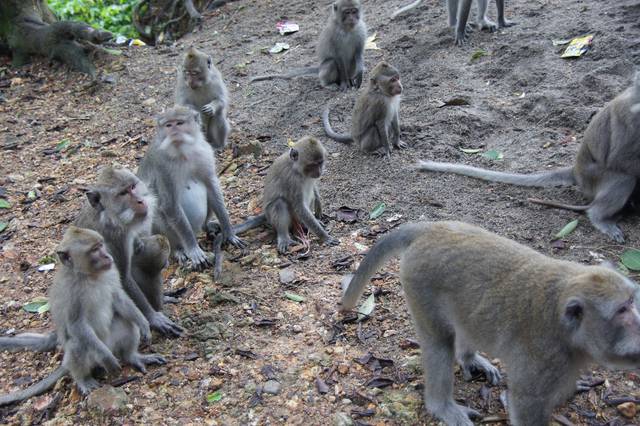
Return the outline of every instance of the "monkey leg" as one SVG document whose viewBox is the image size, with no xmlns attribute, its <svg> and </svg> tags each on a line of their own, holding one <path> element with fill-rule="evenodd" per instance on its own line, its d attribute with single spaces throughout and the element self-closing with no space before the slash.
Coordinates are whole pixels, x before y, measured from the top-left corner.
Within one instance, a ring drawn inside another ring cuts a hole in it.
<svg viewBox="0 0 640 426">
<path fill-rule="evenodd" d="M 490 32 L 494 32 L 498 29 L 498 25 L 487 18 L 486 15 L 488 4 L 488 0 L 477 0 L 477 9 L 476 24 L 479 29 L 484 30 L 489 30 Z"/>
<path fill-rule="evenodd" d="M 92 372 L 97 365 L 94 361 L 94 357 L 87 353 L 87 348 L 75 342 L 68 342 L 66 346 L 63 361 L 63 365 L 69 372 L 79 390 L 83 395 L 87 395 L 100 386 L 99 382 L 92 376 Z"/>
<path fill-rule="evenodd" d="M 465 349 L 460 352 L 458 357 L 462 370 L 464 380 L 469 381 L 479 373 L 483 373 L 486 377 L 488 382 L 492 385 L 497 385 L 501 378 L 500 372 L 496 367 L 492 365 L 490 361 L 477 353 L 476 351 Z"/>
<path fill-rule="evenodd" d="M 372 126 L 363 133 L 360 139 L 360 148 L 363 152 L 380 156 L 384 156 L 389 155 L 389 148 L 382 143 L 382 139 L 376 126 Z"/>
<path fill-rule="evenodd" d="M 292 218 L 286 201 L 280 198 L 275 201 L 268 206 L 265 211 L 267 219 L 277 233 L 277 245 L 278 251 L 282 254 L 286 253 L 288 247 L 292 242 L 289 232 L 292 222 Z"/>
<path fill-rule="evenodd" d="M 511 388 L 508 392 L 508 413 L 511 424 L 521 426 L 537 426 L 549 424 L 550 418 L 550 412 L 547 408 L 549 403 L 548 396 L 540 396 L 531 393 L 528 388 L 529 383 L 522 382 L 523 391 L 515 392 Z M 510 385 L 515 381 L 511 381 Z"/>
<path fill-rule="evenodd" d="M 636 183 L 636 177 L 613 172 L 603 172 L 599 181 L 595 189 L 596 191 L 595 197 L 587 211 L 587 215 L 594 227 L 618 243 L 624 243 L 624 235 L 622 231 L 618 226 L 614 218 L 624 207 L 635 189 Z"/>
<path fill-rule="evenodd" d="M 458 6 L 458 10 L 457 21 L 455 29 L 455 43 L 458 47 L 464 45 L 467 41 L 472 31 L 471 27 L 467 24 L 471 6 L 471 0 L 459 0 L 461 4 Z"/>
<path fill-rule="evenodd" d="M 506 20 L 504 14 L 504 0 L 496 0 L 497 13 L 498 19 L 498 24 L 499 28 L 511 27 L 512 26 L 516 24 L 516 22 Z"/>
<path fill-rule="evenodd" d="M 349 82 L 342 79 L 342 73 L 340 72 L 340 68 L 335 59 L 327 59 L 320 65 L 319 70 L 319 79 L 322 86 L 326 88 L 330 88 L 334 85 L 338 85 L 338 90 L 342 91 L 346 91 L 348 88 Z"/>
<path fill-rule="evenodd" d="M 230 128 L 228 121 L 224 115 L 223 116 L 224 111 L 219 111 L 217 114 L 209 118 L 205 133 L 207 140 L 212 146 L 215 149 L 220 150 L 224 148 L 227 142 L 227 138 Z"/>
</svg>

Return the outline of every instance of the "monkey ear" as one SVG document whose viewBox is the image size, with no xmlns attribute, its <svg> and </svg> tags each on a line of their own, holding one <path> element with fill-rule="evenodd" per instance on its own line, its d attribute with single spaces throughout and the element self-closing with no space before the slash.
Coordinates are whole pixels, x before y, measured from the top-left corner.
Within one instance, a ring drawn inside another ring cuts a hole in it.
<svg viewBox="0 0 640 426">
<path fill-rule="evenodd" d="M 209 56 L 208 55 L 207 61 L 207 65 L 208 69 L 211 69 L 212 65 L 212 58 Z"/>
<path fill-rule="evenodd" d="M 61 262 L 63 264 L 70 267 L 72 266 L 72 263 L 70 255 L 65 251 L 58 251 L 56 252 L 57 256 Z"/>
<path fill-rule="evenodd" d="M 95 209 L 99 211 L 103 211 L 103 207 L 101 203 L 101 195 L 98 191 L 92 190 L 91 190 L 86 193 L 86 196 L 91 206 Z"/>
<path fill-rule="evenodd" d="M 337 2 L 334 2 L 333 5 L 333 10 L 336 11 L 338 10 L 338 6 Z"/>
<path fill-rule="evenodd" d="M 580 299 L 574 297 L 569 299 L 565 305 L 564 310 L 563 320 L 566 325 L 572 330 L 577 329 L 582 321 L 584 308 L 583 303 Z"/>
<path fill-rule="evenodd" d="M 299 157 L 299 153 L 298 152 L 295 148 L 291 148 L 289 154 L 290 158 L 294 161 L 297 161 Z"/>
</svg>

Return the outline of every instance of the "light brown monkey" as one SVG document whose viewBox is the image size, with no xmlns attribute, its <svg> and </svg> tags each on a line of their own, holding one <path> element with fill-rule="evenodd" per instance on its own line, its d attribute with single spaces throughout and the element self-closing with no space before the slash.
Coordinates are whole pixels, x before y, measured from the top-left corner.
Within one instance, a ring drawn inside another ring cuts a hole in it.
<svg viewBox="0 0 640 426">
<path fill-rule="evenodd" d="M 170 251 L 170 246 L 169 241 L 164 235 L 156 235 L 140 237 L 140 241 L 137 247 L 134 248 L 134 252 L 132 260 L 132 276 L 137 283 L 142 282 L 146 283 L 141 289 L 153 309 L 157 311 L 162 311 L 164 298 L 162 289 L 163 281 L 162 271 L 168 266 Z"/>
<path fill-rule="evenodd" d="M 400 74 L 396 68 L 385 62 L 379 62 L 370 73 L 367 86 L 358 98 L 352 114 L 352 123 L 351 134 L 339 134 L 333 131 L 329 122 L 329 106 L 324 111 L 322 117 L 324 129 L 327 136 L 339 142 L 348 143 L 356 141 L 361 151 L 381 156 L 388 156 L 393 147 L 400 149 L 408 147 L 401 139 L 399 120 L 399 106 L 403 89 L 400 79 Z"/>
<path fill-rule="evenodd" d="M 227 118 L 228 92 L 221 75 L 213 63 L 211 57 L 192 46 L 185 53 L 182 64 L 178 71 L 175 95 L 176 104 L 187 105 L 199 111 L 206 139 L 214 149 L 220 150 L 226 146 L 230 126 Z"/>
<path fill-rule="evenodd" d="M 138 175 L 158 196 L 158 209 L 153 221 L 153 232 L 165 235 L 169 240 L 173 254 L 182 265 L 190 261 L 193 268 L 200 269 L 210 264 L 205 252 L 200 248 L 196 237 L 199 232 L 208 230 L 211 218 L 214 213 L 220 223 L 224 240 L 239 247 L 244 247 L 244 243 L 235 234 L 231 225 L 216 172 L 214 153 L 210 145 L 206 143 L 199 124 L 197 112 L 185 106 L 176 106 L 157 116 L 157 135 L 147 151 L 139 167 Z"/>
<path fill-rule="evenodd" d="M 640 317 L 635 302 L 638 286 L 620 273 L 610 268 L 551 259 L 527 247 L 474 226 L 459 222 L 425 222 L 405 225 L 376 242 L 356 271 L 342 299 L 342 310 L 352 310 L 374 272 L 391 257 L 401 254 L 400 277 L 421 346 L 425 385 L 424 398 L 427 409 L 448 425 L 472 426 L 469 416 L 479 416 L 476 411 L 456 403 L 453 398 L 453 366 L 456 355 L 464 370 L 475 369 L 484 371 L 491 382 L 496 383 L 501 378 L 496 368 L 475 351 L 479 350 L 500 358 L 508 366 L 509 418 L 514 426 L 549 424 L 552 409 L 572 395 L 581 370 L 593 362 L 612 368 L 637 368 L 640 363 Z"/>
<path fill-rule="evenodd" d="M 320 65 L 316 67 L 310 67 L 295 69 L 285 74 L 265 75 L 252 78 L 251 82 L 275 79 L 289 79 L 306 75 L 317 75 L 323 87 L 337 86 L 339 90 L 344 91 L 352 87 L 359 88 L 362 82 L 364 67 L 364 50 L 367 34 L 366 24 L 363 19 L 363 13 L 362 6 L 359 0 L 338 0 L 333 3 L 330 16 L 319 38 L 316 50 Z"/>
<path fill-rule="evenodd" d="M 333 245 L 339 244 L 338 240 L 329 235 L 318 220 L 322 217 L 322 206 L 318 186 L 318 180 L 322 175 L 327 153 L 320 141 L 312 137 L 303 137 L 291 148 L 276 159 L 269 169 L 266 177 L 263 195 L 263 213 L 248 220 L 234 228 L 235 232 L 241 233 L 267 222 L 274 228 L 277 234 L 277 245 L 279 253 L 285 253 L 292 242 L 290 235 L 290 231 L 296 223 L 300 223 L 309 229 L 325 243 Z"/>
<path fill-rule="evenodd" d="M 140 244 L 139 238 L 150 234 L 151 222 L 154 215 L 156 200 L 145 183 L 130 171 L 124 168 L 108 166 L 102 169 L 95 184 L 86 194 L 87 200 L 74 223 L 77 226 L 94 230 L 104 236 L 109 252 L 113 257 L 120 274 L 123 288 L 149 321 L 151 327 L 165 334 L 180 336 L 184 330 L 160 312 L 153 309 L 142 290 L 145 286 L 151 291 L 154 283 L 138 282 L 132 277 L 131 266 L 134 247 Z"/>
<path fill-rule="evenodd" d="M 455 45 L 461 46 L 467 42 L 472 29 L 467 25 L 468 17 L 470 12 L 472 0 L 447 0 L 447 5 L 449 26 L 454 28 Z M 477 5 L 476 26 L 481 29 L 486 29 L 493 32 L 500 28 L 510 27 L 516 24 L 507 20 L 504 18 L 504 0 L 496 0 L 496 4 L 498 15 L 498 24 L 491 21 L 486 16 L 488 4 L 488 0 L 477 0 Z M 423 0 L 418 0 L 397 10 L 392 14 L 392 18 L 418 6 Z"/>
<path fill-rule="evenodd" d="M 64 351 L 63 363 L 48 377 L 26 389 L 0 397 L 0 405 L 14 403 L 42 393 L 53 387 L 61 377 L 70 374 L 80 391 L 86 395 L 100 385 L 92 375 L 97 368 L 102 368 L 113 375 L 120 371 L 119 359 L 144 372 L 147 364 L 165 364 L 164 358 L 156 354 L 141 355 L 138 351 L 140 337 L 146 340 L 151 339 L 149 323 L 122 288 L 119 274 L 102 236 L 95 231 L 70 226 L 57 249 L 60 266 L 49 293 L 50 310 L 57 332 L 57 338 Z"/>
<path fill-rule="evenodd" d="M 513 184 L 523 186 L 546 187 L 575 184 L 590 202 L 584 206 L 571 206 L 553 202 L 541 202 L 553 206 L 585 211 L 594 227 L 617 242 L 624 242 L 624 236 L 616 221 L 616 217 L 628 202 L 636 186 L 637 179 L 640 174 L 640 143 L 640 127 L 638 123 L 640 115 L 632 110 L 640 98 L 640 72 L 638 72 L 633 86 L 618 96 L 593 117 L 584 134 L 574 165 L 556 170 L 526 175 L 493 171 L 459 164 L 424 161 L 418 162 L 417 169 L 423 171 L 451 172 L 484 180 Z"/>
</svg>

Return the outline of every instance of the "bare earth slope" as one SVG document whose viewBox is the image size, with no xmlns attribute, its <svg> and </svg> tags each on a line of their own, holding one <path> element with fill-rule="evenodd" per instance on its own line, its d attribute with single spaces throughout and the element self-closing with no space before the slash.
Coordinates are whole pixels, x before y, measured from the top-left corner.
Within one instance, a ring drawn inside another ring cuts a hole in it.
<svg viewBox="0 0 640 426">
<path fill-rule="evenodd" d="M 165 355 L 170 363 L 122 386 L 129 401 L 105 416 L 80 397 L 67 379 L 52 393 L 0 411 L 0 422 L 12 424 L 40 423 L 52 419 L 57 424 L 139 423 L 152 424 L 350 424 L 348 420 L 379 425 L 432 423 L 421 403 L 422 378 L 412 329 L 393 261 L 374 280 L 376 307 L 372 317 L 360 325 L 340 323 L 334 312 L 340 293 L 341 264 L 356 266 L 363 249 L 372 245 L 378 234 L 404 221 L 457 219 L 475 223 L 555 257 L 590 263 L 603 258 L 616 262 L 625 247 L 612 244 L 580 215 L 527 204 L 527 196 L 577 203 L 584 201 L 572 188 L 543 190 L 484 183 L 457 176 L 417 173 L 410 168 L 418 158 L 455 161 L 497 169 L 526 172 L 571 164 L 589 118 L 629 84 L 634 64 L 640 63 L 640 4 L 636 1 L 559 0 L 507 1 L 507 15 L 519 24 L 498 33 L 475 32 L 468 47 L 454 48 L 443 3 L 427 0 L 414 11 L 389 22 L 388 15 L 407 0 L 364 0 L 370 33 L 377 32 L 379 49 L 366 51 L 367 68 L 384 58 L 400 69 L 406 91 L 401 110 L 402 138 L 412 146 L 387 160 L 370 157 L 323 137 L 319 116 L 328 101 L 332 106 L 332 123 L 339 131 L 347 130 L 356 93 L 337 93 L 320 88 L 314 79 L 248 84 L 249 76 L 314 63 L 314 42 L 326 17 L 328 1 L 241 0 L 207 15 L 202 29 L 173 46 L 132 48 L 100 66 L 115 82 L 88 88 L 86 78 L 42 61 L 21 69 L 4 68 L 0 77 L 0 195 L 11 201 L 11 209 L 0 210 L 0 222 L 9 222 L 9 228 L 0 234 L 0 331 L 50 328 L 49 316 L 26 313 L 20 306 L 46 293 L 52 273 L 37 272 L 38 261 L 52 254 L 68 222 L 74 217 L 99 166 L 115 161 L 135 168 L 153 135 L 153 114 L 172 103 L 176 64 L 183 49 L 191 43 L 211 53 L 231 91 L 232 145 L 259 141 L 264 155 L 233 158 L 231 148 L 218 157 L 222 183 L 233 223 L 256 213 L 266 166 L 286 148 L 287 141 L 308 134 L 321 137 L 331 155 L 321 187 L 329 232 L 343 242 L 337 247 L 324 247 L 312 238 L 310 256 L 278 256 L 268 229 L 249 232 L 250 252 L 227 251 L 222 282 L 213 283 L 209 273 L 184 273 L 172 265 L 167 274 L 167 290 L 185 289 L 179 305 L 168 305 L 168 313 L 190 330 L 190 336 L 176 341 L 155 336 L 152 349 Z M 638 375 L 594 370 L 589 376 L 608 380 L 555 411 L 576 424 L 638 424 L 638 419 L 624 419 L 608 401 L 612 397 L 640 397 Z M 0 354 L 0 391 L 23 388 L 52 370 L 61 357 L 44 354 Z M 457 375 L 455 397 L 497 421 L 506 415 L 499 396 L 506 387 L 488 388 L 482 379 L 467 384 Z M 564 60 L 551 41 L 594 33 L 594 47 L 580 59 Z M 640 247 L 638 217 L 630 216 L 620 221 L 630 247 Z M 300 24 L 301 32 L 285 37 L 278 35 L 274 24 L 284 16 Z M 336 221 L 336 210 L 343 205 L 364 211 L 358 223 Z M 551 245 L 551 236 L 576 217 L 580 226 L 561 244 Z M 501 162 L 462 152 L 460 148 L 494 149 L 504 154 Z M 290 44 L 291 50 L 278 56 L 260 53 L 280 40 Z M 378 202 L 386 203 L 385 214 L 370 221 L 367 214 Z M 464 97 L 470 105 L 438 108 L 439 102 Z M 285 291 L 305 297 L 301 304 L 285 298 Z M 387 361 L 361 358 L 369 352 Z M 123 376 L 139 376 L 127 367 Z"/>
</svg>

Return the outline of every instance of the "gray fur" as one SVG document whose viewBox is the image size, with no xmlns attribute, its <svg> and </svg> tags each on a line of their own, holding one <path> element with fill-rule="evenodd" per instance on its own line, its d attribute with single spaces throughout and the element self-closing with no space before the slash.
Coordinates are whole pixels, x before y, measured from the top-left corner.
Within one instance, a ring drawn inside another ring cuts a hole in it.
<svg viewBox="0 0 640 426">
<path fill-rule="evenodd" d="M 137 283 L 143 282 L 147 284 L 140 287 L 153 309 L 157 311 L 162 311 L 164 298 L 162 289 L 163 283 L 162 271 L 167 266 L 170 254 L 170 244 L 168 240 L 165 236 L 157 234 L 157 235 L 141 237 L 138 246 L 134 250 L 132 262 L 132 276 Z"/>
<path fill-rule="evenodd" d="M 525 186 L 550 186 L 576 184 L 588 201 L 588 206 L 571 206 L 549 201 L 541 202 L 547 205 L 575 210 L 585 210 L 594 227 L 618 243 L 624 242 L 624 234 L 617 224 L 617 216 L 628 202 L 635 188 L 640 171 L 640 143 L 640 128 L 637 115 L 632 108 L 640 102 L 640 77 L 637 73 L 633 85 L 615 98 L 594 116 L 585 132 L 573 166 L 554 171 L 525 175 L 491 171 L 457 164 L 422 161 L 417 166 L 417 170 L 450 172 L 474 177 L 485 180 L 502 182 Z"/>
<path fill-rule="evenodd" d="M 476 417 L 478 413 L 455 402 L 453 396 L 453 364 L 457 357 L 465 374 L 471 369 L 481 369 L 493 384 L 501 378 L 497 369 L 475 351 L 483 351 L 501 359 L 508 366 L 509 412 L 511 425 L 548 425 L 553 408 L 572 395 L 581 370 L 593 362 L 612 368 L 636 368 L 640 360 L 640 316 L 633 301 L 638 286 L 613 269 L 551 259 L 527 247 L 474 226 L 459 222 L 425 222 L 405 225 L 378 240 L 358 268 L 342 300 L 342 310 L 352 310 L 373 275 L 390 257 L 401 255 L 400 278 L 421 346 L 425 385 L 424 398 L 428 410 L 449 425 L 473 426 L 468 417 Z"/>
<path fill-rule="evenodd" d="M 34 333 L 23 333 L 13 336 L 6 336 L 0 337 L 0 350 L 12 351 L 28 350 L 38 352 L 51 352 L 56 350 L 57 344 L 57 337 L 55 331 L 53 331 L 46 334 Z"/>
<path fill-rule="evenodd" d="M 467 42 L 471 32 L 471 28 L 467 24 L 471 8 L 472 0 L 447 0 L 447 6 L 449 26 L 454 28 L 455 45 L 462 46 Z M 486 17 L 486 13 L 488 4 L 488 0 L 477 0 L 477 9 L 476 24 L 481 29 L 486 29 L 492 32 L 498 29 L 513 26 L 515 23 L 506 20 L 504 16 L 504 0 L 496 0 L 498 23 L 497 25 Z"/>
</svg>

